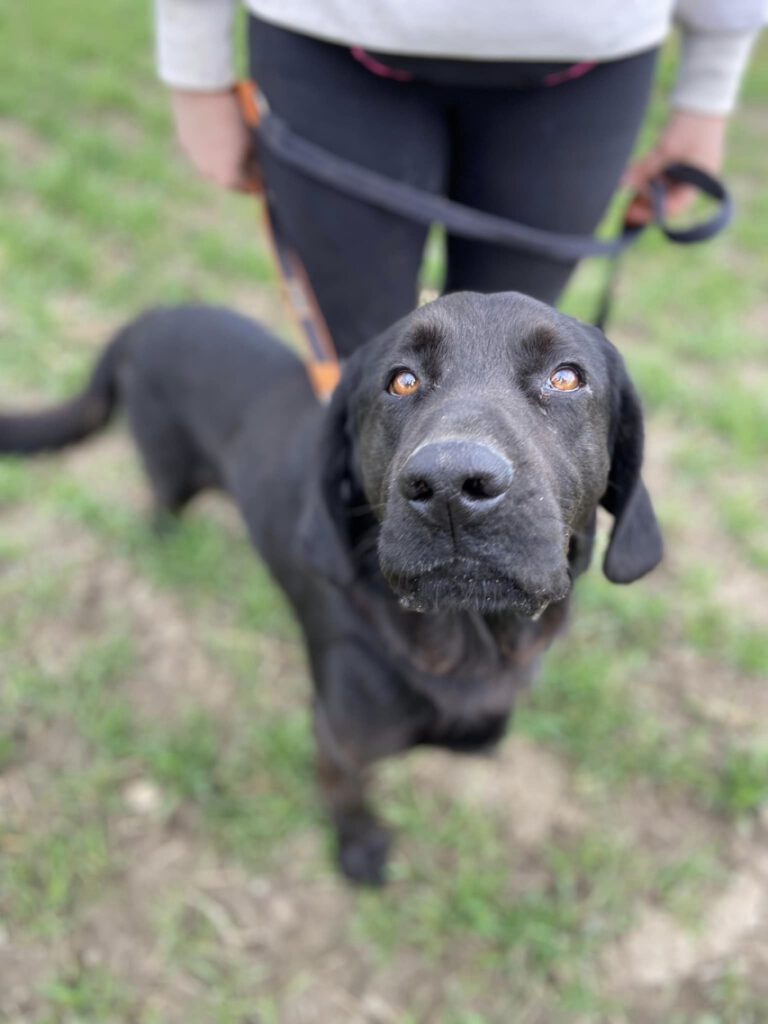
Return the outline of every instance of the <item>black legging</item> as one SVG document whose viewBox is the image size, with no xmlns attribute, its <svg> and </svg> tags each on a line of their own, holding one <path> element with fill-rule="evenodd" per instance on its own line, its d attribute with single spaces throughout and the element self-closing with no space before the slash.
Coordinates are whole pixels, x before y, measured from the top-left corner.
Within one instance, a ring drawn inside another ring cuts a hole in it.
<svg viewBox="0 0 768 1024">
<path fill-rule="evenodd" d="M 250 72 L 272 107 L 296 132 L 338 154 L 397 179 L 532 226 L 575 234 L 591 234 L 600 220 L 628 160 L 647 104 L 657 51 L 597 65 L 582 76 L 546 85 L 568 65 L 513 64 L 376 57 L 400 70 L 400 79 L 379 77 L 358 61 L 347 48 L 296 34 L 250 18 Z M 301 256 L 339 351 L 345 355 L 413 308 L 426 233 L 425 228 L 320 185 L 263 154 L 265 178 L 288 237 Z M 554 304 L 575 267 L 502 247 L 448 237 L 445 290 L 518 290 Z"/>
</svg>

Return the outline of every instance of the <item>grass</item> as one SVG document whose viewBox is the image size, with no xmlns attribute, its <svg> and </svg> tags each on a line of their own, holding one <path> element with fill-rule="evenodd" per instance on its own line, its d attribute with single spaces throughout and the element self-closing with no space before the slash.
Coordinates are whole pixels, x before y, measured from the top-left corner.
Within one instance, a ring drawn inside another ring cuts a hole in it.
<svg viewBox="0 0 768 1024">
<path fill-rule="evenodd" d="M 74 970 L 63 972 L 46 983 L 43 989 L 49 1007 L 38 1020 L 38 1024 L 103 1024 L 130 1016 L 134 1011 L 130 997 L 118 979 L 106 969 L 80 967 Z"/>
<path fill-rule="evenodd" d="M 765 514 L 768 425 L 764 366 L 766 201 L 755 125 L 764 124 L 768 77 L 757 58 L 732 135 L 731 168 L 742 215 L 727 236 L 701 249 L 675 250 L 649 234 L 627 260 L 614 332 L 650 412 L 651 481 L 673 556 L 665 569 L 633 588 L 611 588 L 595 568 L 579 585 L 572 631 L 547 657 L 538 684 L 518 709 L 516 733 L 567 779 L 580 824 L 566 829 L 564 807 L 540 839 L 526 846 L 513 836 L 515 810 L 449 795 L 401 763 L 384 772 L 381 808 L 401 834 L 389 891 L 352 897 L 334 880 L 309 777 L 312 750 L 303 660 L 290 612 L 236 527 L 206 506 L 194 509 L 176 532 L 160 541 L 146 524 L 141 473 L 126 447 L 93 448 L 71 460 L 0 461 L 0 916 L 16 948 L 52 962 L 43 982 L 21 964 L 17 984 L 28 987 L 24 1009 L 0 1009 L 25 1024 L 193 1020 L 238 1024 L 292 1020 L 311 1006 L 328 1019 L 362 1019 L 365 1000 L 379 1000 L 396 1024 L 438 1020 L 450 1024 L 629 1022 L 642 1012 L 675 1022 L 762 1021 L 767 1000 L 759 973 L 722 973 L 709 988 L 695 978 L 671 982 L 662 1014 L 640 986 L 608 982 L 604 957 L 625 943 L 644 907 L 662 911 L 694 934 L 739 861 L 736 834 L 749 851 L 768 797 L 768 743 L 762 721 L 739 727 L 717 715 L 721 704 L 760 698 L 768 681 L 768 648 L 761 608 L 768 544 Z M 253 297 L 274 320 L 274 274 L 248 202 L 199 183 L 174 154 L 166 106 L 151 69 L 150 11 L 127 1 L 71 0 L 66 20 L 32 4 L 0 7 L 3 73 L 0 79 L 0 397 L 3 403 L 66 395 L 85 379 L 96 347 L 126 318 L 154 303 L 201 299 L 241 306 Z M 85 962 L 79 953 L 90 915 L 113 913 L 115 937 L 132 927 L 113 907 L 132 902 L 152 969 L 135 979 L 128 966 Z M 579 272 L 564 303 L 570 311 L 590 315 L 603 269 L 591 264 Z M 155 902 L 137 886 L 141 871 L 178 854 L 179 861 Z M 719 687 L 678 688 L 674 674 L 696 669 L 738 682 L 738 698 Z M 125 790 L 138 779 L 158 796 L 152 812 L 131 809 Z M 442 251 L 439 231 L 430 242 L 424 281 L 440 284 Z M 268 895 L 243 925 L 254 892 Z M 158 686 L 149 710 L 136 695 Z M 216 886 L 235 888 L 224 910 Z M 735 580 L 741 603 L 724 593 Z M 125 603 L 106 599 L 126 586 Z"/>
<path fill-rule="evenodd" d="M 0 912 L 4 921 L 21 926 L 23 935 L 56 939 L 79 920 L 85 907 L 104 892 L 117 867 L 109 848 L 108 815 L 113 806 L 117 772 L 113 764 L 98 760 L 78 769 L 71 767 L 58 774 L 56 783 L 37 795 L 35 818 L 25 823 L 22 831 L 14 821 L 0 825 Z"/>
<path fill-rule="evenodd" d="M 262 866 L 279 855 L 288 836 L 316 822 L 305 783 L 310 764 L 306 723 L 303 715 L 297 714 L 264 721 L 224 744 L 207 717 L 195 715 L 174 730 L 156 732 L 143 740 L 141 754 L 149 772 L 175 799 L 194 803 L 205 827 L 218 844 L 252 866 Z"/>
<path fill-rule="evenodd" d="M 285 604 L 269 585 L 266 571 L 253 564 L 252 551 L 245 538 L 228 534 L 214 523 L 201 519 L 192 519 L 181 523 L 159 542 L 145 514 L 137 514 L 128 509 L 116 509 L 112 503 L 94 496 L 90 490 L 69 481 L 58 481 L 52 503 L 53 507 L 66 508 L 66 514 L 112 544 L 140 566 L 157 586 L 181 594 L 193 604 L 197 595 L 204 594 L 206 600 L 217 599 L 230 603 L 251 626 L 294 636 L 293 627 Z"/>
</svg>

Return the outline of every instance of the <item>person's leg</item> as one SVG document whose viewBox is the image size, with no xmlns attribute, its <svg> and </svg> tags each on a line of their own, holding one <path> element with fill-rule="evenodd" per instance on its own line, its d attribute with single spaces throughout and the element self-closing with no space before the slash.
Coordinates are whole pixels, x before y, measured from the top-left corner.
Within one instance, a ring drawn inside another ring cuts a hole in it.
<svg viewBox="0 0 768 1024">
<path fill-rule="evenodd" d="M 647 105 L 655 62 L 655 52 L 649 51 L 634 57 L 599 65 L 579 78 L 558 85 L 521 91 L 480 88 L 462 91 L 458 99 L 454 125 L 450 193 L 456 200 L 528 225 L 568 234 L 592 234 L 604 213 L 629 158 Z M 574 263 L 559 263 L 506 248 L 449 237 L 446 291 L 467 289 L 480 291 L 517 290 L 555 304 L 574 268 Z"/>
<path fill-rule="evenodd" d="M 346 158 L 395 178 L 434 191 L 443 190 L 447 169 L 448 141 L 444 118 L 423 86 L 377 77 L 355 60 L 347 49 L 301 36 L 252 19 L 250 26 L 250 72 L 272 108 L 301 136 Z M 286 233 L 303 262 L 339 352 L 345 355 L 412 309 L 427 229 L 358 201 L 308 179 L 264 154 L 263 161 L 267 186 Z"/>
</svg>

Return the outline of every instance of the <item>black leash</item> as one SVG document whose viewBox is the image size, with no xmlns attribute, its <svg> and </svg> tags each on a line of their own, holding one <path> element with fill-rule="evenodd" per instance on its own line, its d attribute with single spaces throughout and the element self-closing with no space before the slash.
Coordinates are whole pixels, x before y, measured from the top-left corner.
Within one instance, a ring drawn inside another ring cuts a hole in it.
<svg viewBox="0 0 768 1024">
<path fill-rule="evenodd" d="M 416 222 L 424 224 L 441 223 L 451 234 L 479 241 L 515 248 L 556 261 L 569 262 L 592 256 L 610 257 L 620 253 L 634 243 L 643 231 L 644 227 L 625 227 L 618 237 L 611 240 L 557 233 L 510 221 L 393 179 L 340 157 L 294 133 L 282 119 L 270 112 L 262 118 L 258 131 L 258 140 L 283 162 L 307 176 L 346 194 Z M 664 220 L 663 207 L 666 188 L 663 178 L 651 183 L 651 196 L 657 224 L 671 241 L 685 244 L 706 240 L 721 231 L 732 218 L 732 201 L 723 185 L 701 169 L 682 164 L 670 164 L 664 171 L 664 177 L 676 183 L 690 184 L 720 202 L 720 208 L 710 219 L 687 229 L 671 229 Z"/>
</svg>

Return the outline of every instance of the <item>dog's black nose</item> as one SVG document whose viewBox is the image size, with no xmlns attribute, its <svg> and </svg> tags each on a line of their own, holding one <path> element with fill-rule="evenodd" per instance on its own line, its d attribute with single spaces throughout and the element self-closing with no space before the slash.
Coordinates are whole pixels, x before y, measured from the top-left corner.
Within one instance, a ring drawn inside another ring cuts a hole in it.
<svg viewBox="0 0 768 1024">
<path fill-rule="evenodd" d="M 398 485 L 401 494 L 421 516 L 436 521 L 444 520 L 447 511 L 458 521 L 474 519 L 490 511 L 499 504 L 509 489 L 513 475 L 513 466 L 502 454 L 485 444 L 469 441 L 452 440 L 428 443 L 419 448 L 409 457 L 398 478 Z"/>
</svg>

